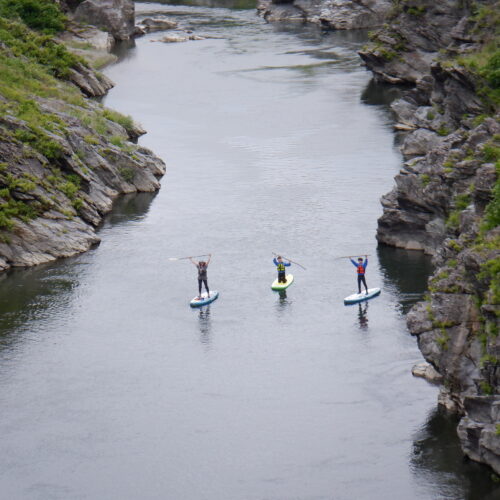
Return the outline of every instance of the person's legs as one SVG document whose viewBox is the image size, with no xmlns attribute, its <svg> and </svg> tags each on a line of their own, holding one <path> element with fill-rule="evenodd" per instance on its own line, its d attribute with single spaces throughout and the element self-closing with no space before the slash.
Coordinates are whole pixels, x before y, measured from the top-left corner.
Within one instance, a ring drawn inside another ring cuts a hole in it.
<svg viewBox="0 0 500 500">
<path fill-rule="evenodd" d="M 368 290 L 366 282 L 365 275 L 361 275 L 361 279 L 364 285 L 366 292 L 367 294 L 368 292 Z"/>
<path fill-rule="evenodd" d="M 363 277 L 363 275 L 359 274 L 357 276 L 358 292 L 359 293 L 361 293 L 361 284 Z"/>
<path fill-rule="evenodd" d="M 207 279 L 204 279 L 203 281 L 205 288 L 207 292 L 207 294 L 208 296 L 210 292 L 209 291 L 208 282 L 207 284 Z"/>
<path fill-rule="evenodd" d="M 278 275 L 278 282 L 281 283 L 286 283 L 286 274 L 283 272 L 279 272 Z"/>
<path fill-rule="evenodd" d="M 200 279 L 198 279 L 198 280 L 199 296 L 201 297 L 202 284 L 202 280 Z"/>
</svg>

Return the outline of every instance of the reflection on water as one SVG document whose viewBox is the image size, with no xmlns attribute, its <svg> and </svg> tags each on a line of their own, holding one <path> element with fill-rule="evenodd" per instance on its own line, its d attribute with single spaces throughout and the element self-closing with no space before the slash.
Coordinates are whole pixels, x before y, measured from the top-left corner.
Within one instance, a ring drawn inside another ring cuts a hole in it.
<svg viewBox="0 0 500 500">
<path fill-rule="evenodd" d="M 417 301 L 422 300 L 423 296 L 427 289 L 427 279 L 432 274 L 433 266 L 431 261 L 431 257 L 419 251 L 412 251 L 391 247 L 384 245 L 379 245 L 377 251 L 379 261 L 383 275 L 384 285 L 387 289 L 392 290 L 395 296 L 397 296 L 402 312 L 406 313 Z"/>
<path fill-rule="evenodd" d="M 134 193 L 122 196 L 115 201 L 113 211 L 104 219 L 104 227 L 114 226 L 133 221 L 138 221 L 144 218 L 147 214 L 153 200 L 158 194 L 154 192 L 152 193 Z"/>
<path fill-rule="evenodd" d="M 439 410 L 435 410 L 430 415 L 426 423 L 419 431 L 414 439 L 411 461 L 411 470 L 418 480 L 419 485 L 428 486 L 429 498 L 435 498 L 455 500 L 459 499 L 470 500 L 491 500 L 500 498 L 500 485 L 490 480 L 490 470 L 486 467 L 463 458 L 456 432 L 457 419 L 449 416 Z M 430 484 L 434 485 L 431 489 Z"/>
<path fill-rule="evenodd" d="M 198 312 L 198 321 L 200 333 L 200 341 L 204 346 L 209 347 L 211 342 L 211 323 L 210 316 L 211 312 L 210 308 L 210 304 L 205 307 L 200 308 Z"/>
<path fill-rule="evenodd" d="M 86 269 L 87 264 L 93 260 L 93 251 L 84 254 L 31 268 L 23 269 L 14 269 L 0 275 L 0 349 L 12 346 L 19 338 L 21 330 L 25 331 L 30 329 L 30 325 L 35 322 L 49 320 L 54 317 L 72 302 Z M 102 227 L 105 228 L 139 220 L 145 216 L 156 193 L 129 194 L 115 200 L 113 211 L 104 220 Z"/>
<path fill-rule="evenodd" d="M 361 95 L 361 99 L 364 104 L 388 107 L 395 100 L 400 97 L 405 87 L 400 87 L 382 82 L 378 82 L 373 79 L 371 79 Z"/>
<path fill-rule="evenodd" d="M 366 302 L 360 303 L 358 305 L 358 320 L 360 329 L 365 330 L 369 329 L 368 328 L 368 301 L 364 301 Z"/>
</svg>

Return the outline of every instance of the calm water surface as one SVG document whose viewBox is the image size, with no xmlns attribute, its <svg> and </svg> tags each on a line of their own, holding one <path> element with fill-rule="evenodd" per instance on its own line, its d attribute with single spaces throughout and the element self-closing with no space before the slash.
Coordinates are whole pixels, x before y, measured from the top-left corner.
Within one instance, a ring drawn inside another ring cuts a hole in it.
<svg viewBox="0 0 500 500">
<path fill-rule="evenodd" d="M 153 42 L 163 34 L 143 36 L 107 73 L 117 84 L 104 103 L 137 118 L 149 132 L 140 142 L 167 160 L 168 168 L 160 194 L 122 198 L 101 229 L 101 246 L 72 260 L 0 276 L 0 435 L 0 497 L 7 499 L 170 499 L 174 500 L 465 499 L 494 498 L 495 489 L 482 467 L 463 463 L 452 423 L 435 411 L 437 389 L 411 376 L 410 367 L 422 357 L 404 325 L 404 311 L 422 295 L 431 264 L 419 254 L 376 248 L 375 234 L 380 195 L 389 190 L 400 163 L 382 91 L 372 85 L 355 52 L 365 41 L 364 33 L 324 33 L 312 28 L 267 26 L 250 10 L 138 3 L 139 15 L 166 12 L 207 40 L 173 44 Z M 170 262 L 168 257 L 213 252 L 208 282 L 221 293 L 219 300 L 204 310 L 191 310 L 187 303 L 196 293 L 195 269 L 188 261 Z M 369 254 L 368 284 L 383 287 L 381 296 L 367 304 L 345 308 L 341 299 L 355 290 L 355 269 L 337 257 L 359 252 Z M 275 275 L 272 252 L 281 252 L 306 266 L 306 271 L 293 267 L 297 282 L 282 297 L 269 290 Z"/>
</svg>

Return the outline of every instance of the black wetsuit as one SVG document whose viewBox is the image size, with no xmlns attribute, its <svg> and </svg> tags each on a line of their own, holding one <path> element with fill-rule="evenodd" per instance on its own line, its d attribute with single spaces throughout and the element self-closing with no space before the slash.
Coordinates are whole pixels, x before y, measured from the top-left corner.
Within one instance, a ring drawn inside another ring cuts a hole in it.
<svg viewBox="0 0 500 500">
<path fill-rule="evenodd" d="M 207 281 L 207 267 L 205 264 L 204 266 L 199 263 L 197 264 L 198 272 L 198 280 L 199 294 L 201 297 L 202 284 L 205 284 L 204 285 L 208 295 L 209 293 L 209 289 Z"/>
</svg>

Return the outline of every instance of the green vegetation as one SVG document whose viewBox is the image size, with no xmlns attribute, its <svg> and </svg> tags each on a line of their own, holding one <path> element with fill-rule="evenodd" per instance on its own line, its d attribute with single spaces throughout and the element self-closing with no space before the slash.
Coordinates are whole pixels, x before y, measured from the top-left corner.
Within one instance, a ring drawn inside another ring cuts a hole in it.
<svg viewBox="0 0 500 500">
<path fill-rule="evenodd" d="M 494 393 L 494 389 L 487 381 L 483 380 L 479 383 L 479 385 L 480 389 L 483 395 L 493 395 Z"/>
<path fill-rule="evenodd" d="M 128 167 L 123 167 L 119 169 L 120 174 L 126 182 L 130 183 L 134 181 L 135 176 L 135 172 L 132 168 Z"/>
<path fill-rule="evenodd" d="M 420 177 L 421 182 L 424 187 L 428 185 L 430 181 L 430 176 L 427 174 L 422 174 Z"/>
<path fill-rule="evenodd" d="M 496 257 L 485 262 L 481 267 L 481 271 L 479 274 L 479 279 L 485 279 L 489 281 L 489 294 L 488 301 L 493 304 L 500 304 L 500 257 Z"/>
<path fill-rule="evenodd" d="M 437 131 L 438 135 L 442 136 L 446 136 L 450 134 L 451 131 L 444 125 L 441 125 Z"/>
<path fill-rule="evenodd" d="M 492 191 L 492 198 L 491 202 L 487 206 L 484 220 L 483 229 L 488 230 L 492 229 L 500 225 L 500 162 L 496 163 L 497 180 L 494 187 Z"/>
<path fill-rule="evenodd" d="M 29 27 L 47 34 L 54 34 L 63 30 L 65 26 L 65 17 L 53 0 L 0 0 L 0 17 L 15 19 L 20 19 Z"/>
<path fill-rule="evenodd" d="M 119 124 L 128 132 L 134 129 L 134 124 L 133 120 L 130 116 L 126 116 L 116 111 L 109 109 L 104 109 L 103 113 L 103 117 Z"/>
</svg>

